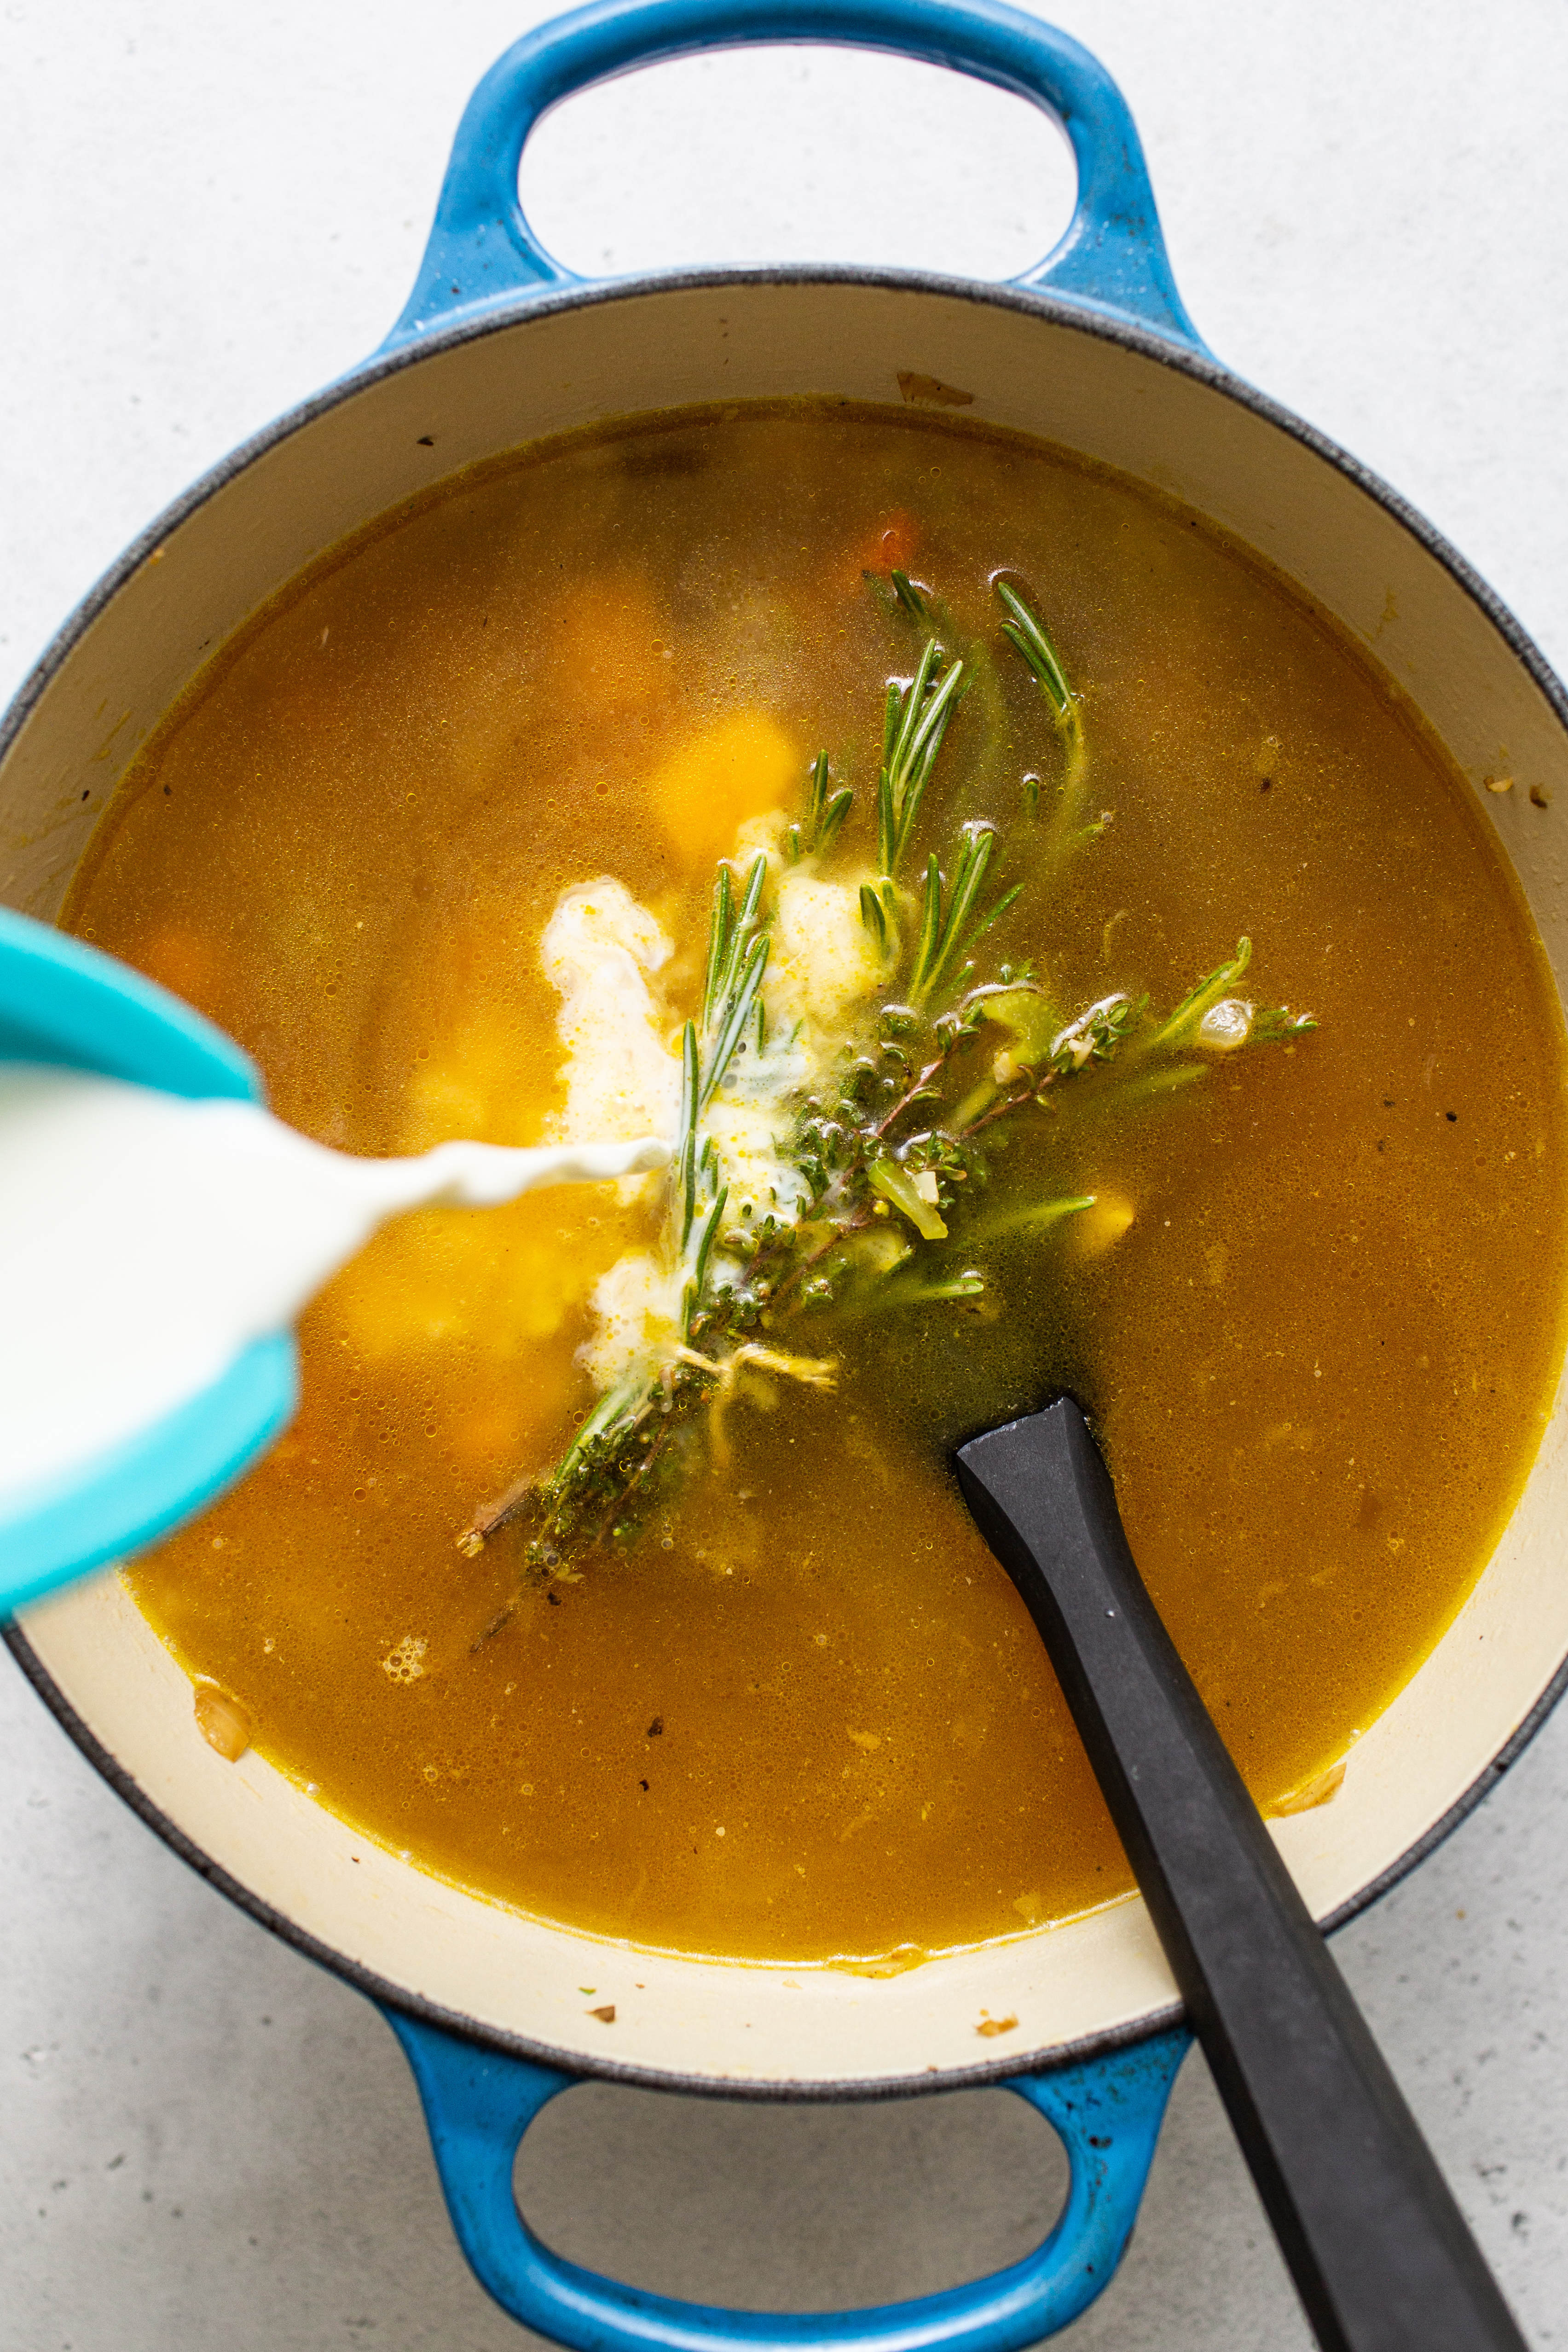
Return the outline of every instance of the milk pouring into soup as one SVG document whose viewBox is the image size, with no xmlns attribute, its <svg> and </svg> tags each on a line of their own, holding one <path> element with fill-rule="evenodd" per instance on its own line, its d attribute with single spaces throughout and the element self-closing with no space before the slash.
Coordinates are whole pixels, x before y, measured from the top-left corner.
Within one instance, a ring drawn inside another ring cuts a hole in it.
<svg viewBox="0 0 1568 2352">
<path fill-rule="evenodd" d="M 131 1573 L 137 1599 L 193 1675 L 233 1696 L 262 1751 L 373 1836 L 496 1899 L 636 1944 L 874 1969 L 1038 1927 L 1121 1895 L 1129 1878 L 1027 1618 L 961 1510 L 946 1465 L 954 1439 L 1070 1387 L 1096 1416 L 1140 1565 L 1245 1773 L 1266 1807 L 1320 1791 L 1459 1605 L 1526 1475 L 1556 1370 L 1563 1218 L 1560 1037 L 1537 943 L 1440 751 L 1328 622 L 1226 541 L 1126 482 L 1004 436 L 823 404 L 691 415 L 561 443 L 448 486 L 327 561 L 242 633 L 138 759 L 69 905 L 70 925 L 184 992 L 257 1055 L 280 1114 L 339 1150 L 411 1155 L 459 1134 L 506 1145 L 669 1131 L 670 1173 L 526 1200 L 477 1221 L 430 1209 L 384 1233 L 308 1313 L 300 1421 L 242 1488 Z"/>
<path fill-rule="evenodd" d="M 544 1183 L 602 1181 L 663 1164 L 668 1150 L 655 1139 L 510 1152 L 455 1140 L 414 1161 L 369 1161 L 322 1150 L 250 1101 L 187 1099 L 112 1079 L 57 1067 L 0 1063 L 0 1281 L 5 1346 L 0 1352 L 0 1499 L 80 1466 L 197 1397 L 249 1343 L 287 1327 L 315 1290 L 390 1216 L 433 1199 L 484 1208 Z"/>
</svg>

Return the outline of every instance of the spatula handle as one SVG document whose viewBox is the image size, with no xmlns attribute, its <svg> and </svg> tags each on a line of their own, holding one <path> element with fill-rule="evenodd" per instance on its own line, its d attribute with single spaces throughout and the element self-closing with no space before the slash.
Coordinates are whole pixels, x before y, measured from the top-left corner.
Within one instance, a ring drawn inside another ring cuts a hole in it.
<svg viewBox="0 0 1568 2352">
<path fill-rule="evenodd" d="M 1065 1398 L 1042 1413 L 975 1439 L 957 1454 L 960 1481 L 977 1523 L 1019 1591 L 1042 1636 L 1311 2322 L 1327 2352 L 1526 2352 L 1522 2339 L 1436 2163 L 1148 1597 L 1124 1538 L 1110 1478 L 1077 1406 Z"/>
</svg>

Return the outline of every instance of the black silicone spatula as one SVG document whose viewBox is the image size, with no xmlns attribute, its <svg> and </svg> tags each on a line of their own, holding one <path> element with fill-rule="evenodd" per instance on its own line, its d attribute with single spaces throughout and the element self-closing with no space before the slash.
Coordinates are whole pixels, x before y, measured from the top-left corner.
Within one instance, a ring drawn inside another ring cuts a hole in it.
<svg viewBox="0 0 1568 2352">
<path fill-rule="evenodd" d="M 1077 1405 L 1067 1400 L 973 1440 L 956 1454 L 961 1486 L 977 1525 L 1020 1592 L 1046 1645 L 1311 2322 L 1329 2352 L 1526 2352 L 1521 2337 L 1442 2177 L 1147 1594 L 1124 1538 L 1109 1475 Z"/>
</svg>

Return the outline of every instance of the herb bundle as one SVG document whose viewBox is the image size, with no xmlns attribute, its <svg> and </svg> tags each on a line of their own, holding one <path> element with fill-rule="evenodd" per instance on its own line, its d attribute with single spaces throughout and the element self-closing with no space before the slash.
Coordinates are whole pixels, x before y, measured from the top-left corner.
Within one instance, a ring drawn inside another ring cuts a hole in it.
<svg viewBox="0 0 1568 2352">
<path fill-rule="evenodd" d="M 928 592 L 895 570 L 889 604 L 922 635 L 912 674 L 887 688 L 875 798 L 876 869 L 858 886 L 859 919 L 881 972 L 852 1034 L 810 1069 L 768 1034 L 764 996 L 777 879 L 763 852 L 740 874 L 726 860 L 713 884 L 701 1008 L 682 1033 L 681 1110 L 665 1192 L 661 1242 L 676 1304 L 665 1335 L 601 1395 L 559 1460 L 477 1512 L 458 1544 L 471 1554 L 510 1520 L 527 1522 L 526 1564 L 548 1575 L 570 1576 L 583 1553 L 634 1537 L 653 1497 L 726 1449 L 725 1415 L 753 1373 L 826 1388 L 836 1379 L 832 1333 L 849 1318 L 982 1298 L 987 1240 L 1026 1223 L 1044 1234 L 1094 1205 L 1092 1195 L 1038 1199 L 997 1214 L 985 1207 L 986 1149 L 999 1122 L 1047 1111 L 1084 1072 L 1114 1070 L 1118 1089 L 1158 1096 L 1201 1081 L 1216 1053 L 1299 1034 L 1314 1024 L 1283 1008 L 1259 1009 L 1235 993 L 1251 957 L 1247 938 L 1165 1017 L 1123 991 L 1070 1014 L 1029 963 L 985 967 L 985 942 L 1026 887 L 992 887 L 1006 845 L 990 822 L 962 824 L 942 856 L 922 822 L 928 787 L 970 681 L 993 658 L 988 646 L 953 653 L 944 614 Z M 1045 872 L 1111 822 L 1084 814 L 1089 760 L 1081 705 L 1045 626 L 1018 587 L 998 578 L 999 634 L 1037 681 L 1056 746 L 1054 788 L 1023 779 L 1022 823 L 1045 826 Z M 711 1114 L 738 1089 L 777 1111 L 779 1183 L 766 1213 L 731 1213 L 732 1185 Z M 801 812 L 782 835 L 781 869 L 820 865 L 841 839 L 855 794 L 834 782 L 826 751 L 812 764 Z"/>
</svg>

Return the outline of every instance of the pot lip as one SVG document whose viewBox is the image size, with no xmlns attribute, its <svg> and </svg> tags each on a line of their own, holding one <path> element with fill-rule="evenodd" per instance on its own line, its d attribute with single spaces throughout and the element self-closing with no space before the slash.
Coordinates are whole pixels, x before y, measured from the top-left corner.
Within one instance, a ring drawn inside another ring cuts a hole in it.
<svg viewBox="0 0 1568 2352">
<path fill-rule="evenodd" d="M 79 602 L 37 656 L 0 719 L 0 766 L 64 661 L 99 614 L 171 534 L 253 463 L 358 393 L 433 357 L 539 317 L 674 292 L 736 288 L 842 286 L 938 296 L 1009 310 L 1096 337 L 1195 380 L 1293 438 L 1347 478 L 1413 536 L 1498 631 L 1568 733 L 1568 690 L 1521 624 L 1467 560 L 1408 500 L 1333 440 L 1200 350 L 1179 344 L 1108 311 L 1019 287 L 933 273 L 841 266 L 784 266 L 655 272 L 499 299 L 363 362 L 241 442 L 152 520 Z M 864 2080 L 743 2080 L 623 2063 L 534 2042 L 406 1990 L 317 1938 L 213 1860 L 152 1799 L 69 1704 L 14 1620 L 0 1631 L 21 1672 L 83 1756 L 153 1832 L 200 1875 L 267 1929 L 383 2007 L 490 2049 L 584 2079 L 603 2079 L 685 2095 L 778 2102 L 873 2100 L 998 2084 L 1020 2072 L 1043 2073 L 1140 2042 L 1186 2021 L 1186 2006 L 1178 2000 L 1128 2023 L 1065 2042 L 1023 2066 L 1004 2057 L 966 2067 Z M 1345 1926 L 1402 1881 L 1475 1810 L 1524 1752 L 1568 1687 L 1567 1654 L 1511 1738 L 1442 1815 L 1375 1877 L 1322 1921 L 1325 1934 Z"/>
<path fill-rule="evenodd" d="M 1019 313 L 1106 341 L 1194 380 L 1286 434 L 1334 468 L 1408 531 L 1492 624 L 1568 730 L 1568 688 L 1520 621 L 1458 549 L 1401 493 L 1324 433 L 1229 369 L 1203 347 L 1180 343 L 1085 299 L 1065 299 L 1009 282 L 989 282 L 941 273 L 852 266 L 792 264 L 658 271 L 499 297 L 389 350 L 379 350 L 251 435 L 201 475 L 143 529 L 79 601 L 33 662 L 0 719 L 0 765 L 67 656 L 113 598 L 173 531 L 252 464 L 326 414 L 385 379 L 500 331 L 565 312 L 691 290 L 835 286 L 935 296 Z"/>
<path fill-rule="evenodd" d="M 36 1654 L 20 1625 L 14 1619 L 0 1628 L 0 1635 L 24 1677 L 84 1757 L 149 1829 L 204 1880 L 285 1944 L 361 1991 L 378 2006 L 495 2052 L 580 2079 L 601 2079 L 669 2093 L 772 2104 L 866 2102 L 993 2084 L 1022 2073 L 1044 2073 L 1140 2042 L 1183 2021 L 1186 2011 L 1178 2000 L 1128 2023 L 1054 2046 L 1043 2058 L 1032 2053 L 1027 2063 L 999 2059 L 969 2066 L 883 2077 L 838 2080 L 810 2077 L 752 2079 L 636 2064 L 579 2053 L 500 2029 L 402 1987 L 316 1937 L 218 1864 L 161 1809 L 74 1708 Z"/>
<path fill-rule="evenodd" d="M 1025 2063 L 1006 2058 L 918 2074 L 845 2080 L 810 2078 L 745 2079 L 633 2064 L 568 2051 L 502 2030 L 399 1986 L 317 1937 L 219 1864 L 165 1814 L 81 1717 L 45 1668 L 20 1625 L 12 1619 L 0 1633 L 20 1672 L 78 1750 L 144 1824 L 201 1877 L 285 1944 L 354 1987 L 379 2006 L 483 2047 L 581 2079 L 600 2079 L 674 2094 L 775 2104 L 869 2102 L 998 2084 L 1021 2074 L 1045 2074 L 1134 2045 L 1190 2021 L 1186 2004 L 1178 1999 L 1135 2020 L 1055 2045 L 1043 2056 L 1032 2053 Z M 1335 1932 L 1369 1908 L 1426 1859 L 1486 1799 L 1528 1748 L 1568 1686 L 1567 1657 L 1510 1738 L 1443 1815 L 1380 1874 L 1321 1922 L 1325 1936 Z"/>
</svg>

